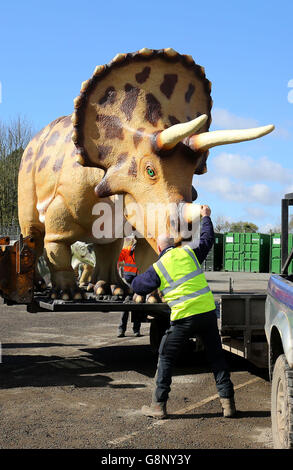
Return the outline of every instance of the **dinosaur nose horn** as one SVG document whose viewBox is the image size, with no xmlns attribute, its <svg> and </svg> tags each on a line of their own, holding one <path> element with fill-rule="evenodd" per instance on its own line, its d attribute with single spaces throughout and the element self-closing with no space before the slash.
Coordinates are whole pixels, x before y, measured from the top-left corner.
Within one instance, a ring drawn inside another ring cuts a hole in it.
<svg viewBox="0 0 293 470">
<path fill-rule="evenodd" d="M 200 220 L 200 208 L 201 208 L 200 204 L 184 203 L 181 208 L 181 216 L 182 218 L 185 223 L 189 223 L 196 222 Z"/>
<path fill-rule="evenodd" d="M 228 144 L 251 140 L 261 137 L 273 131 L 274 129 L 274 125 L 269 125 L 256 128 L 247 129 L 227 130 L 220 130 L 209 132 L 207 132 L 192 136 L 189 139 L 189 147 L 193 150 L 202 152 L 207 150 L 215 146 Z"/>
<path fill-rule="evenodd" d="M 176 124 L 161 132 L 157 135 L 156 140 L 156 147 L 160 150 L 169 150 L 173 148 L 181 141 L 186 137 L 193 135 L 194 133 L 204 125 L 208 118 L 208 116 L 204 114 L 193 120 L 183 123 Z"/>
</svg>

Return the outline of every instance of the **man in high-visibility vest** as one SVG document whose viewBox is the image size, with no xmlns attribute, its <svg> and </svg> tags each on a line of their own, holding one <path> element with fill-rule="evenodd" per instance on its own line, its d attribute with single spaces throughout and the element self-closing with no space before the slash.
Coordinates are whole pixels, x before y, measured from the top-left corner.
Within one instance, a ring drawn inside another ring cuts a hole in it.
<svg viewBox="0 0 293 470">
<path fill-rule="evenodd" d="M 230 373 L 224 355 L 218 329 L 214 298 L 201 268 L 202 264 L 214 242 L 214 235 L 213 226 L 210 216 L 211 212 L 209 206 L 201 206 L 201 233 L 198 247 L 193 249 L 187 245 L 175 248 L 173 239 L 166 235 L 161 235 L 157 240 L 159 259 L 144 273 L 136 277 L 132 283 L 132 288 L 137 294 L 144 295 L 159 288 L 171 309 L 171 318 L 170 327 L 165 333 L 161 341 L 156 375 L 155 380 L 156 384 L 151 405 L 142 407 L 142 414 L 156 418 L 163 418 L 167 416 L 166 405 L 171 388 L 172 374 L 172 366 L 186 340 L 197 335 L 202 339 L 207 356 L 213 372 L 223 411 L 224 417 L 233 417 L 236 412 L 234 397 L 234 388 L 230 378 Z"/>
<path fill-rule="evenodd" d="M 138 272 L 135 261 L 135 249 L 137 241 L 134 236 L 130 236 L 126 238 L 124 246 L 120 253 L 118 260 L 118 270 L 121 270 L 121 277 L 129 287 L 136 276 L 137 276 Z M 124 337 L 126 332 L 129 313 L 128 311 L 124 311 L 121 316 L 120 323 L 118 329 L 118 337 Z M 141 322 L 134 319 L 133 324 L 133 331 L 134 335 L 138 337 L 141 336 L 140 332 Z"/>
</svg>

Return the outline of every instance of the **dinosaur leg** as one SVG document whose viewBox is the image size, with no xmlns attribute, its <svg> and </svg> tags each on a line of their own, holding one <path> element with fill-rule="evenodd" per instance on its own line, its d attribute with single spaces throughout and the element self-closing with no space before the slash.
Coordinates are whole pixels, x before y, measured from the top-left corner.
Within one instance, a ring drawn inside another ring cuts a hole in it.
<svg viewBox="0 0 293 470">
<path fill-rule="evenodd" d="M 100 244 L 102 245 L 95 244 L 94 248 L 96 259 L 96 264 L 94 272 L 92 276 L 92 282 L 95 283 L 94 292 L 98 295 L 104 294 L 113 295 L 123 295 L 127 289 L 123 283 L 118 273 L 117 266 L 118 258 L 123 245 L 123 239 L 118 239 L 110 244 Z"/>
<path fill-rule="evenodd" d="M 65 300 L 72 298 L 81 299 L 82 295 L 77 285 L 74 271 L 71 264 L 72 255 L 71 250 L 71 246 L 76 240 L 81 239 L 84 235 L 84 231 L 75 221 L 63 201 L 62 196 L 57 196 L 50 205 L 46 213 L 45 220 L 45 248 L 46 260 L 51 273 L 51 278 L 53 290 L 52 298 L 61 296 Z"/>
<path fill-rule="evenodd" d="M 86 285 L 91 282 L 92 275 L 93 271 L 94 268 L 91 266 L 87 264 L 83 264 L 82 266 L 83 270 L 79 280 L 79 286 L 81 287 Z"/>
<path fill-rule="evenodd" d="M 61 296 L 63 300 L 67 300 L 71 298 L 81 298 L 81 295 L 77 287 L 74 271 L 71 266 L 71 255 L 70 244 L 69 246 L 62 242 L 45 242 L 46 260 L 51 273 L 52 289 L 53 287 L 52 299 Z"/>
</svg>

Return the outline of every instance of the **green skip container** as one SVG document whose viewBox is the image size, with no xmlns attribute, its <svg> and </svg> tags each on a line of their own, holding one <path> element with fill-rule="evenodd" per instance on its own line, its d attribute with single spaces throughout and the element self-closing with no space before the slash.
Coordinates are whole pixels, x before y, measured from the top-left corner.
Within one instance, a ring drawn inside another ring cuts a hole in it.
<svg viewBox="0 0 293 470">
<path fill-rule="evenodd" d="M 281 234 L 279 233 L 275 233 L 271 235 L 271 246 L 270 250 L 271 256 L 270 255 L 271 260 L 270 265 L 270 272 L 273 273 L 280 274 L 281 272 Z M 288 255 L 291 250 L 292 250 L 293 244 L 293 234 L 288 234 Z M 288 269 L 288 274 L 292 274 L 293 272 L 293 261 L 289 264 Z"/>
<path fill-rule="evenodd" d="M 215 241 L 213 245 L 206 258 L 202 264 L 202 269 L 205 271 L 221 271 L 223 268 L 223 244 L 224 234 L 220 233 L 215 233 Z"/>
<path fill-rule="evenodd" d="M 224 239 L 224 271 L 243 272 L 269 272 L 270 246 L 270 235 L 257 233 L 244 233 L 230 232 L 225 234 Z"/>
</svg>

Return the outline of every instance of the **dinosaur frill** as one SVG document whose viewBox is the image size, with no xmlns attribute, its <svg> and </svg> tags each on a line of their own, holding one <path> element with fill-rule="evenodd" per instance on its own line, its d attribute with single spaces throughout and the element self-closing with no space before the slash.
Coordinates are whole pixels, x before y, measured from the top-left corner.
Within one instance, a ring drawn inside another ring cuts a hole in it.
<svg viewBox="0 0 293 470">
<path fill-rule="evenodd" d="M 190 121 L 199 116 L 203 115 L 207 116 L 205 124 L 197 132 L 207 132 L 210 126 L 212 101 L 210 96 L 211 84 L 207 79 L 203 68 L 196 64 L 191 56 L 178 54 L 174 49 L 155 50 L 143 49 L 137 52 L 125 54 L 118 54 L 109 64 L 96 67 L 93 77 L 82 84 L 80 95 L 75 100 L 75 112 L 72 118 L 74 127 L 73 140 L 77 147 L 81 157 L 80 161 L 87 166 L 97 166 L 105 169 L 117 163 L 117 156 L 130 151 L 135 155 L 150 152 L 150 147 L 154 142 L 155 136 L 161 131 L 177 124 Z M 197 167 L 196 173 L 206 172 L 205 163 L 208 152 L 198 153 L 190 150 L 187 145 L 187 149 L 193 158 L 200 158 L 202 164 Z"/>
</svg>

